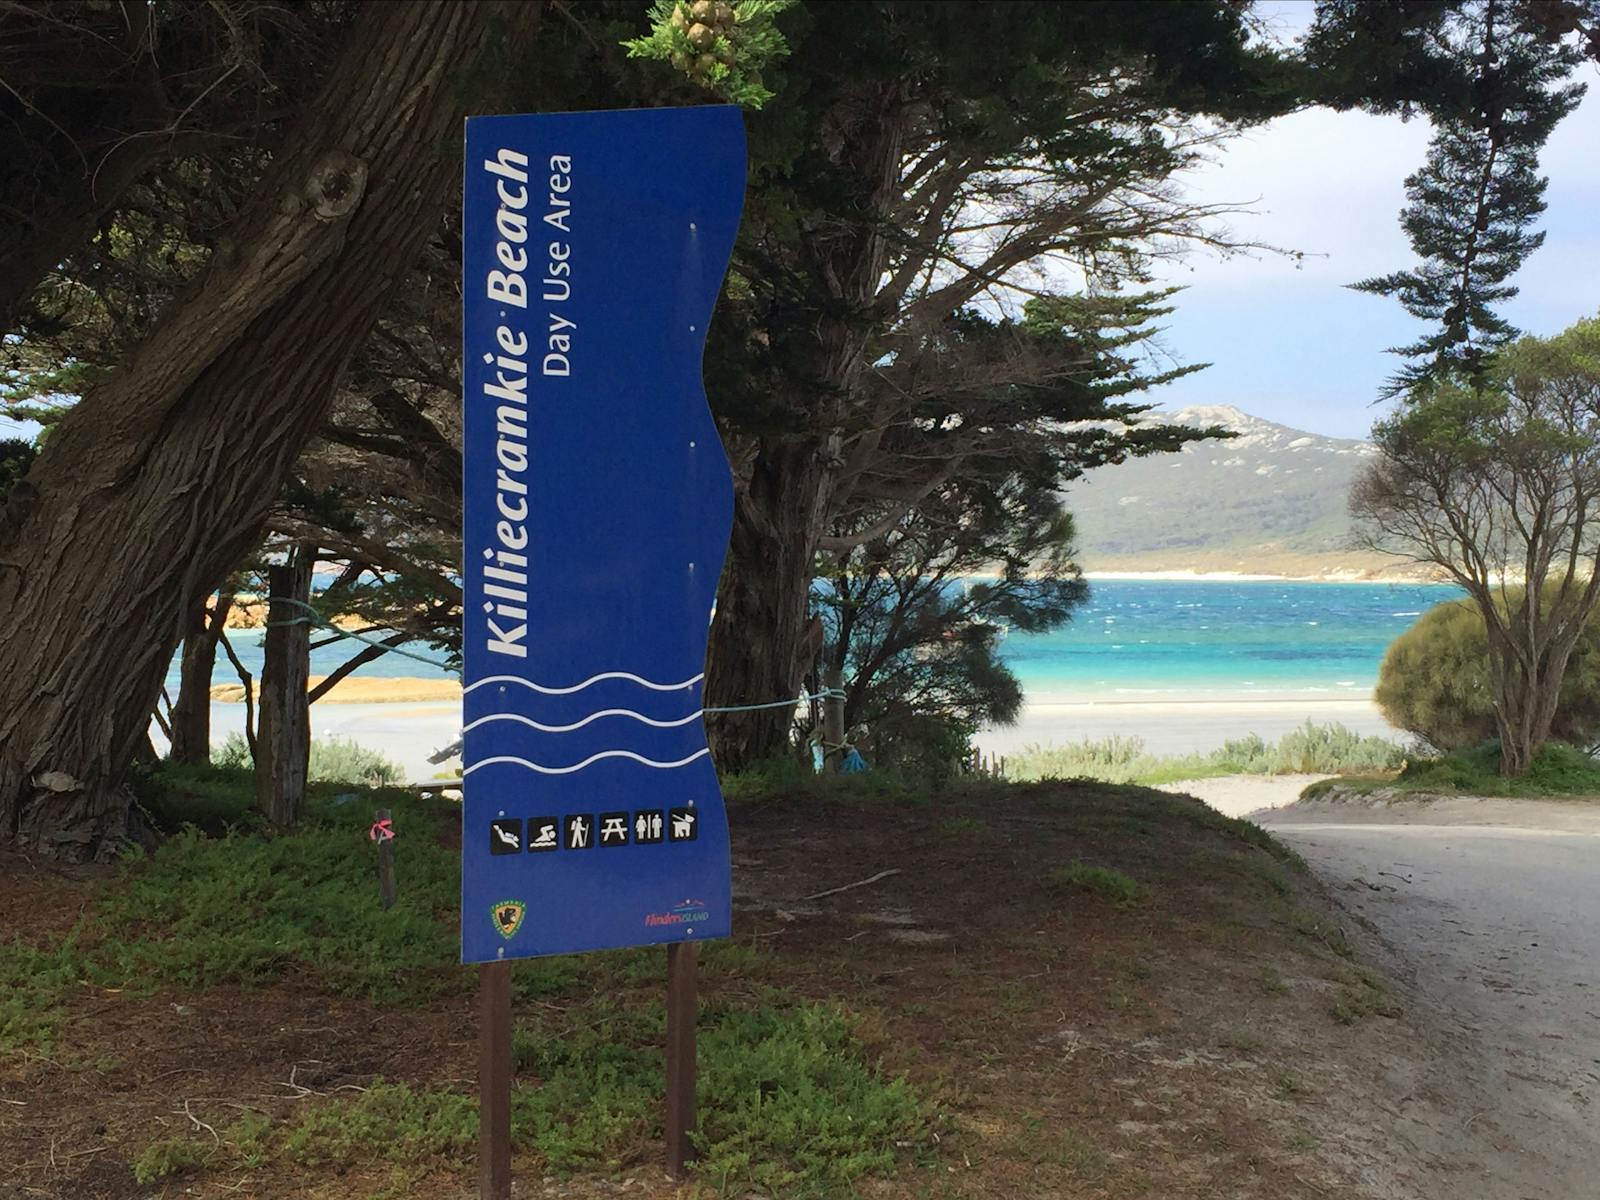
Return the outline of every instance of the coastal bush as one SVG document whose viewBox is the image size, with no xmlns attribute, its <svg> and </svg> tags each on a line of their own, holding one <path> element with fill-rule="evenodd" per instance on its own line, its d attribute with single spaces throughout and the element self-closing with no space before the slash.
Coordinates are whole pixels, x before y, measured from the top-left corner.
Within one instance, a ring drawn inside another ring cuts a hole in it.
<svg viewBox="0 0 1600 1200">
<path fill-rule="evenodd" d="M 1500 746 L 1492 740 L 1470 750 L 1449 753 L 1408 763 L 1398 776 L 1323 781 L 1305 790 L 1306 799 L 1340 793 L 1367 794 L 1380 789 L 1387 793 L 1520 798 L 1575 796 L 1600 796 L 1600 763 L 1586 750 L 1557 742 L 1547 742 L 1536 751 L 1524 775 L 1512 778 L 1500 775 Z"/>
<path fill-rule="evenodd" d="M 308 780 L 374 787 L 388 786 L 401 781 L 405 770 L 379 752 L 362 746 L 351 740 L 335 737 L 311 741 Z M 239 733 L 233 733 L 220 745 L 212 749 L 213 765 L 228 768 L 250 768 L 252 761 L 247 743 Z"/>
<path fill-rule="evenodd" d="M 1488 642 L 1483 616 L 1472 601 L 1463 599 L 1436 605 L 1390 645 L 1382 664 L 1374 698 L 1390 723 L 1412 733 L 1440 751 L 1460 751 L 1479 746 L 1497 736 L 1491 681 Z M 1592 624 L 1581 634 L 1564 675 L 1552 735 L 1556 740 L 1588 746 L 1600 740 L 1600 635 Z"/>
<path fill-rule="evenodd" d="M 1318 724 L 1310 721 L 1271 744 L 1255 734 L 1228 741 L 1212 752 L 1162 757 L 1148 752 L 1141 737 L 1119 735 L 1062 746 L 1029 746 L 1009 765 L 1008 774 L 1015 780 L 1090 778 L 1113 783 L 1155 784 L 1235 774 L 1333 774 L 1396 770 L 1405 763 L 1405 749 L 1385 738 L 1358 734 L 1339 723 Z"/>
</svg>

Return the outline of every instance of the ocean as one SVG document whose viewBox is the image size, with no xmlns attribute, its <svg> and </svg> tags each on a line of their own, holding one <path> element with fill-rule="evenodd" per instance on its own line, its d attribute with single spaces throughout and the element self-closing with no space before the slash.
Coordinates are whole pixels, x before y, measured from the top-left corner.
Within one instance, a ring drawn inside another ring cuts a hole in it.
<svg viewBox="0 0 1600 1200">
<path fill-rule="evenodd" d="M 1090 598 L 1065 627 L 1046 634 L 1010 634 L 1002 644 L 1003 656 L 1022 680 L 1029 703 L 1220 700 L 1238 701 L 1365 699 L 1376 684 L 1380 663 L 1389 644 L 1431 606 L 1462 595 L 1454 586 L 1433 584 L 1303 583 L 1209 580 L 1205 581 L 1092 580 Z"/>
<path fill-rule="evenodd" d="M 1039 635 L 1012 633 L 1002 642 L 1002 655 L 1022 680 L 1030 703 L 1058 703 L 1109 701 L 1359 699 L 1371 693 L 1386 646 L 1431 606 L 1461 594 L 1449 585 L 1125 580 L 1092 580 L 1090 599 L 1062 629 Z M 388 655 L 359 669 L 362 677 L 448 677 L 448 670 L 397 655 Z M 342 640 L 312 651 L 311 674 L 328 674 L 359 647 L 354 641 Z M 248 669 L 260 676 L 262 630 L 237 630 L 229 636 Z M 231 666 L 220 653 L 213 681 L 226 684 L 237 679 Z M 439 663 L 444 654 L 421 643 L 406 648 Z M 175 662 L 167 684 L 174 695 L 178 681 Z"/>
</svg>

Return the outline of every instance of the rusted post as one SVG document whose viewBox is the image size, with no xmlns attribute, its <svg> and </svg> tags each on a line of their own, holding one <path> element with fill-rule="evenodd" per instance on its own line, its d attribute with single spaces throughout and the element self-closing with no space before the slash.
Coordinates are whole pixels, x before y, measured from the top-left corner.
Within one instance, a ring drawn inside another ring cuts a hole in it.
<svg viewBox="0 0 1600 1200">
<path fill-rule="evenodd" d="M 696 1126 L 696 1044 L 698 943 L 677 943 L 667 947 L 667 1032 L 665 1133 L 667 1174 L 676 1180 L 684 1177 L 687 1162 L 694 1156 L 690 1136 Z"/>
<path fill-rule="evenodd" d="M 503 961 L 480 965 L 480 1095 L 479 1200 L 511 1200 L 511 963 Z"/>
</svg>

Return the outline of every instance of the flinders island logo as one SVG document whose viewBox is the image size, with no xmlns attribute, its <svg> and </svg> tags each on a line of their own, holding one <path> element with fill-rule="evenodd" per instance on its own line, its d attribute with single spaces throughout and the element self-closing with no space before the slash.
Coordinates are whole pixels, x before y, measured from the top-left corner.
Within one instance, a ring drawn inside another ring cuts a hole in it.
<svg viewBox="0 0 1600 1200">
<path fill-rule="evenodd" d="M 643 923 L 648 927 L 668 926 L 694 924 L 708 920 L 710 915 L 704 902 L 699 900 L 685 899 L 672 907 L 670 911 L 662 913 L 646 913 Z"/>
<path fill-rule="evenodd" d="M 504 938 L 509 939 L 517 932 L 523 921 L 526 911 L 526 905 L 520 901 L 501 901 L 492 906 L 491 916 L 497 930 Z"/>
</svg>

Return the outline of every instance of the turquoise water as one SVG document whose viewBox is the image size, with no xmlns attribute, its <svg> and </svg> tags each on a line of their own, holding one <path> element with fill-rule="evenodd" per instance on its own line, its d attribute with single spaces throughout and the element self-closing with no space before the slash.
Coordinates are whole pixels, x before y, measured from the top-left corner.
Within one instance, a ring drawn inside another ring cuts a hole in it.
<svg viewBox="0 0 1600 1200">
<path fill-rule="evenodd" d="M 1002 645 L 1003 655 L 1022 680 L 1029 701 L 1220 699 L 1360 699 L 1371 693 L 1386 646 L 1430 606 L 1461 594 L 1450 585 L 1107 580 L 1092 582 L 1091 599 L 1065 628 L 1043 635 L 1011 634 Z"/>
<path fill-rule="evenodd" d="M 1090 599 L 1065 628 L 1043 635 L 1011 634 L 1002 645 L 1003 656 L 1022 679 L 1029 701 L 1176 699 L 1358 699 L 1372 691 L 1386 646 L 1430 606 L 1461 594 L 1446 585 L 1105 580 L 1093 582 Z M 362 677 L 445 677 L 449 672 L 395 654 L 361 667 Z M 343 640 L 312 652 L 311 674 L 327 674 L 360 648 L 358 643 Z M 260 677 L 262 631 L 238 631 L 229 635 L 247 668 Z M 237 680 L 232 667 L 220 653 L 214 678 L 219 684 Z M 420 643 L 407 647 L 430 659 L 444 655 Z M 178 680 L 175 663 L 167 683 L 175 695 Z"/>
<path fill-rule="evenodd" d="M 455 676 L 441 665 L 435 667 L 397 654 L 387 654 L 360 667 L 356 675 L 363 678 L 442 678 Z M 333 643 L 312 649 L 310 660 L 310 675 L 326 675 L 364 648 L 360 642 L 342 637 Z M 259 681 L 263 660 L 264 629 L 229 630 L 228 637 L 245 668 Z M 234 667 L 219 646 L 213 674 L 213 684 L 237 684 L 238 677 Z M 403 648 L 442 665 L 446 654 L 424 643 L 405 643 Z M 169 668 L 166 682 L 170 695 L 176 696 L 180 680 L 179 661 L 176 657 Z M 315 630 L 312 636 L 313 645 L 329 636 L 328 630 Z M 381 632 L 369 636 L 382 637 Z"/>
</svg>

